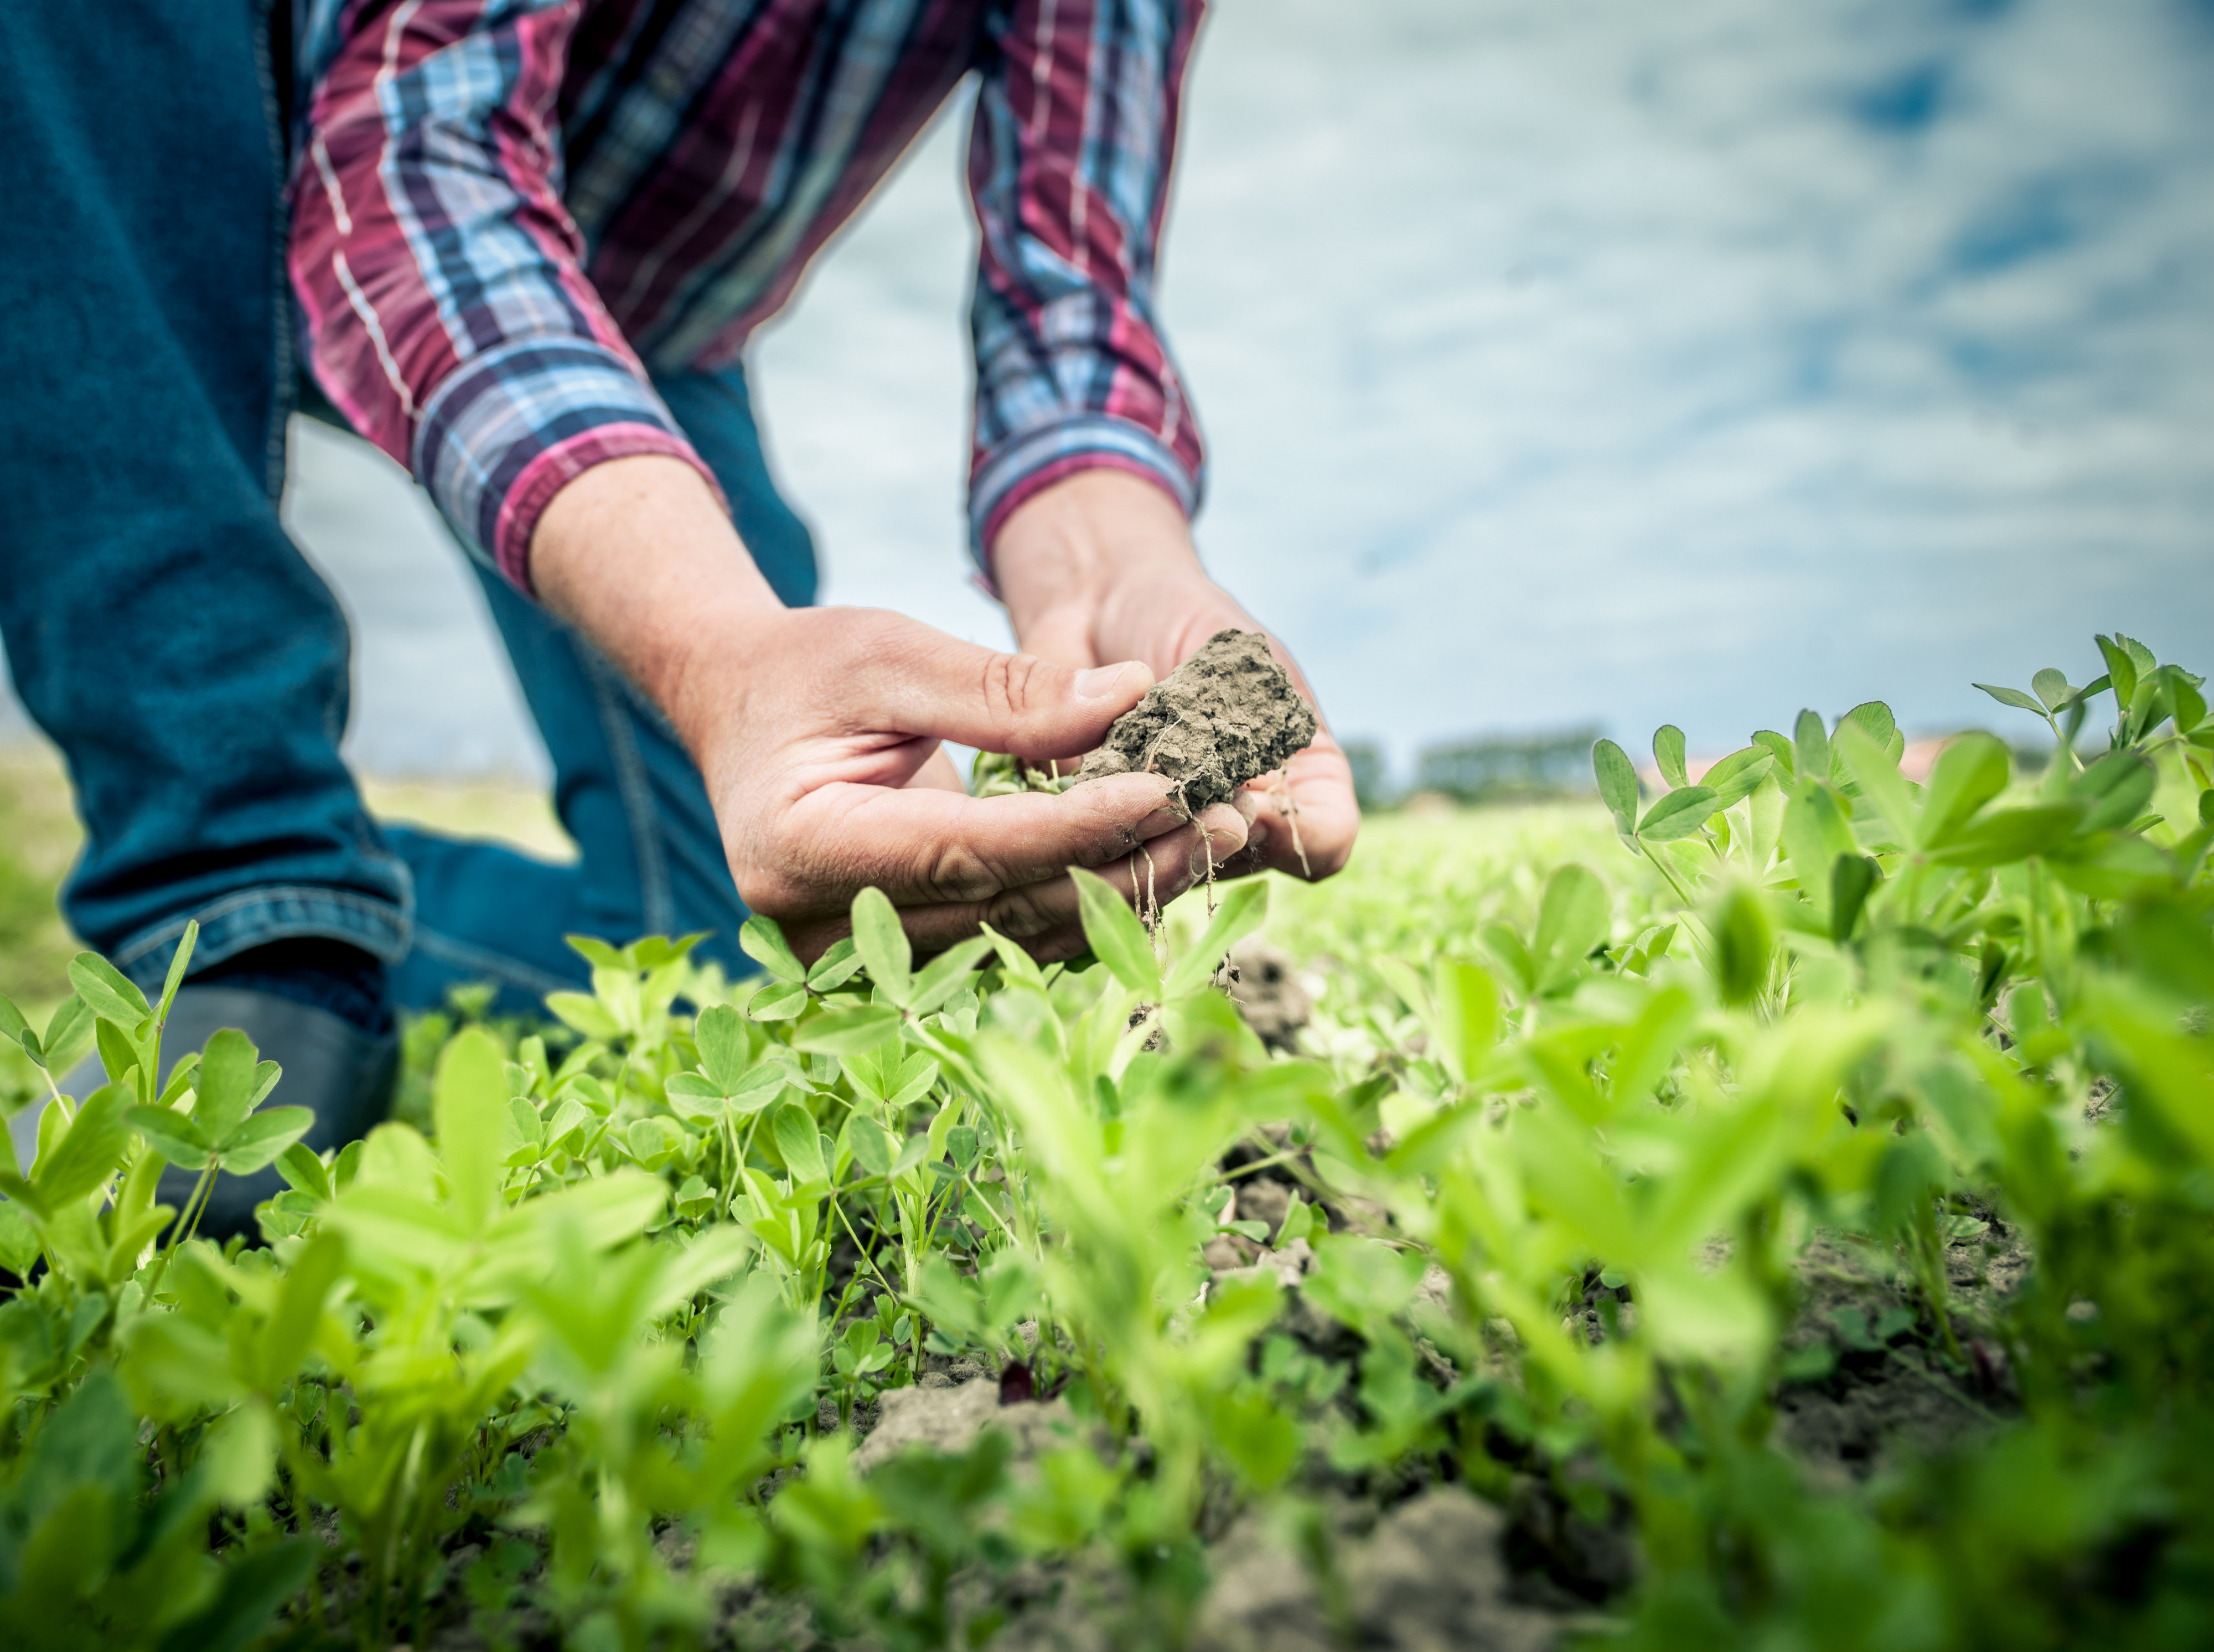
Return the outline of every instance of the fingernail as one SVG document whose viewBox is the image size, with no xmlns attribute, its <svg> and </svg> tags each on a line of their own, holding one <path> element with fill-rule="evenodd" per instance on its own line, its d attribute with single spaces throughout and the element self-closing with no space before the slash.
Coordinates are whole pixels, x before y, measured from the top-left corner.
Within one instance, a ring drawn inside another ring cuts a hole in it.
<svg viewBox="0 0 2214 1652">
<path fill-rule="evenodd" d="M 1269 829 L 1265 823 L 1257 822 L 1249 828 L 1245 848 L 1250 853 L 1265 848 L 1269 840 Z"/>
<path fill-rule="evenodd" d="M 1117 688 L 1134 670 L 1145 674 L 1150 687 L 1150 671 L 1141 662 L 1125 662 L 1117 664 L 1092 668 L 1078 672 L 1073 678 L 1073 687 L 1077 698 L 1083 700 L 1095 700 L 1108 697 L 1116 693 Z"/>
</svg>

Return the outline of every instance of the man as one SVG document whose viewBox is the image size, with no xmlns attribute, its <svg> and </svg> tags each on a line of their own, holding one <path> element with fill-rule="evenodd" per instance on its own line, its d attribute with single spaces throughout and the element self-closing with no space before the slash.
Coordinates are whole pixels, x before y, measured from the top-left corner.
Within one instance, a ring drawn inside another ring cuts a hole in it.
<svg viewBox="0 0 2214 1652">
<path fill-rule="evenodd" d="M 743 378 L 743 346 L 967 72 L 981 76 L 969 174 L 982 234 L 973 317 L 978 387 L 970 504 L 976 544 L 1027 652 L 1079 668 L 1134 660 L 1165 673 L 1221 626 L 1254 623 L 1199 570 L 1185 522 L 1199 491 L 1200 444 L 1183 385 L 1153 321 L 1153 280 L 1182 81 L 1200 7 L 1185 0 L 611 0 L 601 3 L 353 3 L 319 18 L 309 46 L 318 67 L 293 193 L 292 266 L 319 381 L 357 428 L 413 470 L 474 554 L 534 701 L 586 698 L 581 664 L 549 685 L 545 654 L 584 658 L 525 591 L 577 627 L 664 713 L 706 778 L 739 896 L 822 945 L 859 883 L 881 883 L 921 944 L 945 944 L 988 916 L 1049 957 L 1080 949 L 1065 844 L 1014 818 L 992 863 L 948 875 L 923 847 L 950 813 L 935 737 L 1001 744 L 997 730 L 897 718 L 864 686 L 873 670 L 907 680 L 946 651 L 945 640 L 893 616 L 794 612 L 814 594 L 812 549 L 768 478 Z M 1293 774 L 1308 865 L 1334 870 L 1355 820 L 1341 760 L 1327 744 Z M 421 902 L 427 878 L 484 887 L 486 851 L 451 849 L 437 860 L 410 846 Z M 512 902 L 502 901 L 462 942 L 473 956 L 515 957 L 522 943 Z M 1298 865 L 1288 822 L 1271 807 L 1256 823 L 1268 864 Z M 550 899 L 526 962 L 559 968 L 560 902 Z M 650 710 L 630 705 L 643 746 L 668 742 Z M 1180 887 L 1196 835 L 1165 845 Z M 541 709 L 565 788 L 572 754 Z M 680 922 L 729 930 L 712 901 Z M 1223 848 L 1247 835 L 1223 813 Z M 704 809 L 676 811 L 705 834 Z"/>
<path fill-rule="evenodd" d="M 489 977 L 528 994 L 581 978 L 562 933 L 709 929 L 703 952 L 733 964 L 743 900 L 819 951 L 859 887 L 884 887 L 926 951 L 991 921 L 1049 958 L 1081 948 L 1067 866 L 1096 866 L 1130 893 L 1132 846 L 1143 842 L 1165 896 L 1218 861 L 1336 871 L 1358 825 L 1344 762 L 1325 737 L 1266 796 L 1177 821 L 1158 779 L 1127 775 L 1062 796 L 967 799 L 938 742 L 1073 756 L 1216 628 L 1253 623 L 1200 569 L 1187 532 L 1201 456 L 1184 394 L 1151 318 L 1154 254 L 1196 5 L 1072 0 L 607 0 L 590 6 L 450 0 L 316 0 L 297 33 L 313 81 L 291 178 L 290 259 L 316 376 L 350 420 L 417 474 L 469 549 L 555 762 L 557 804 L 583 857 L 567 868 L 372 823 L 336 753 L 347 703 L 344 620 L 276 523 L 289 335 L 272 269 L 284 44 L 265 47 L 255 0 L 121 0 L 106 8 L 16 8 L 4 22 L 0 142 L 15 223 L 0 278 L 10 393 L 0 410 L 12 506 L 0 618 L 22 698 L 69 758 L 89 835 L 65 902 L 77 931 L 143 982 L 158 979 L 188 918 L 203 937 L 179 1030 L 244 1024 L 323 1118 L 312 1141 L 342 1141 L 381 1112 L 391 1061 L 390 1005 L 431 1005 L 454 980 Z M 970 172 L 981 221 L 975 539 L 1028 655 L 994 655 L 888 613 L 812 609 L 812 548 L 767 477 L 739 365 L 743 340 L 969 69 L 982 76 Z"/>
</svg>

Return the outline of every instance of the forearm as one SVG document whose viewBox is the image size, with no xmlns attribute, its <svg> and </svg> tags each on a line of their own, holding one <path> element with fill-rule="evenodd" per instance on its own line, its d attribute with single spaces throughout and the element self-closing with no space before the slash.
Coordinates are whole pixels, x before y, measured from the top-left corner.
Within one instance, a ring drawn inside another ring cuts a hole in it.
<svg viewBox="0 0 2214 1652">
<path fill-rule="evenodd" d="M 540 517 L 531 542 L 531 565 L 541 602 L 581 631 L 667 715 L 696 758 L 713 721 L 729 713 L 736 664 L 758 653 L 761 639 L 787 613 L 749 556 L 713 493 L 690 464 L 660 456 L 636 456 L 596 465 L 560 489 Z"/>
<path fill-rule="evenodd" d="M 1104 467 L 1079 472 L 1031 496 L 1009 515 L 989 548 L 1000 590 L 1020 646 L 1053 658 L 1069 654 L 1077 635 L 1145 636 L 1153 646 L 1146 652 L 1174 658 L 1147 658 L 1158 675 L 1171 670 L 1213 631 L 1188 639 L 1182 633 L 1208 622 L 1198 606 L 1176 603 L 1177 595 L 1205 587 L 1220 599 L 1205 606 L 1209 612 L 1234 603 L 1213 586 L 1198 559 L 1183 511 L 1164 489 L 1125 470 Z M 1166 612 L 1177 612 L 1185 623 L 1165 631 L 1149 621 Z"/>
</svg>

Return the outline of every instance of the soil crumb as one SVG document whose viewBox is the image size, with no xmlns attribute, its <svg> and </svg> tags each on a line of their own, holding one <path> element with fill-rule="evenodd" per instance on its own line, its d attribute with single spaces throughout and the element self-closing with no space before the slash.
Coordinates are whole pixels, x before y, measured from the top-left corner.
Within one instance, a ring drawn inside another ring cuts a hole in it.
<svg viewBox="0 0 2214 1652">
<path fill-rule="evenodd" d="M 986 1427 L 1002 1429 L 1013 1437 L 1018 1459 L 1026 1459 L 1061 1433 L 1074 1431 L 1075 1417 L 1063 1400 L 1003 1404 L 1000 1380 L 982 1376 L 949 1388 L 910 1387 L 890 1390 L 881 1396 L 876 1425 L 853 1455 L 853 1467 L 863 1474 L 908 1447 L 919 1447 L 952 1455 L 969 1450 Z"/>
<path fill-rule="evenodd" d="M 1148 691 L 1139 705 L 1114 723 L 1101 750 L 1086 759 L 1076 783 L 1125 773 L 1155 773 L 1173 780 L 1178 806 L 1190 815 L 1230 798 L 1246 782 L 1277 768 L 1312 741 L 1318 731 L 1317 719 L 1271 654 L 1263 633 L 1220 631 L 1191 658 Z"/>
<path fill-rule="evenodd" d="M 1259 940 L 1250 940 L 1234 951 L 1217 971 L 1214 984 L 1235 1003 L 1246 1024 L 1269 1049 L 1287 1053 L 1295 1052 L 1297 1032 L 1309 1023 L 1312 1010 L 1312 999 L 1296 976 L 1291 958 L 1281 951 Z"/>
<path fill-rule="evenodd" d="M 1402 1652 L 1539 1652 L 1556 1644 L 1565 1620 L 1514 1602 L 1501 1553 L 1503 1516 L 1458 1488 L 1438 1488 L 1385 1515 L 1367 1540 L 1333 1545 L 1341 1610 L 1350 1622 L 1334 1624 L 1308 1567 L 1276 1542 L 1262 1522 L 1250 1515 L 1229 1533 L 1219 1554 L 1214 1587 L 1201 1607 L 1195 1643 L 1232 1652 L 1326 1652 L 1346 1644 Z"/>
</svg>

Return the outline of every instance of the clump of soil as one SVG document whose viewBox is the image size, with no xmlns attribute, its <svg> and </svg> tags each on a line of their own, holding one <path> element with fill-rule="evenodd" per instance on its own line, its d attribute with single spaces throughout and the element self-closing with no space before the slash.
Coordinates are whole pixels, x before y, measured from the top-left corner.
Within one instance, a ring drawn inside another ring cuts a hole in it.
<svg viewBox="0 0 2214 1652">
<path fill-rule="evenodd" d="M 1291 958 L 1281 951 L 1259 940 L 1250 940 L 1233 951 L 1216 973 L 1215 985 L 1234 1002 L 1244 1019 L 1268 1049 L 1289 1053 L 1296 1049 L 1296 1033 L 1311 1020 L 1313 1003 L 1296 976 Z"/>
<path fill-rule="evenodd" d="M 1448 1649 L 1485 1649 L 1487 1652 L 1540 1652 L 1556 1643 L 1565 1620 L 1515 1602 L 1501 1552 L 1505 1517 L 1458 1487 L 1436 1487 L 1385 1514 L 1364 1538 L 1340 1531 L 1332 1547 L 1333 1588 L 1327 1595 L 1305 1562 L 1282 1547 L 1263 1523 L 1250 1517 L 1232 1530 L 1217 1554 L 1214 1586 L 1201 1606 L 1195 1643 L 1235 1652 L 1322 1652 L 1348 1644 L 1404 1652 L 1448 1652 Z"/>
<path fill-rule="evenodd" d="M 889 1390 L 881 1396 L 876 1425 L 853 1454 L 853 1467 L 864 1474 L 908 1447 L 920 1447 L 956 1455 L 969 1449 L 986 1428 L 1000 1428 L 1012 1435 L 1018 1459 L 1025 1459 L 1055 1441 L 1057 1435 L 1076 1430 L 1076 1418 L 1064 1400 L 1006 1402 L 1000 1380 L 986 1377 L 942 1388 L 914 1386 Z"/>
<path fill-rule="evenodd" d="M 1278 768 L 1313 740 L 1319 728 L 1315 716 L 1270 652 L 1263 633 L 1228 629 L 1216 633 L 1196 655 L 1148 691 L 1139 705 L 1111 725 L 1102 748 L 1086 759 L 1075 783 L 1128 773 L 1158 773 L 1175 783 L 1174 797 L 1181 811 L 1191 815 L 1232 797 L 1246 782 Z"/>
</svg>

